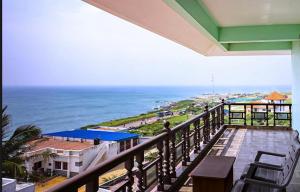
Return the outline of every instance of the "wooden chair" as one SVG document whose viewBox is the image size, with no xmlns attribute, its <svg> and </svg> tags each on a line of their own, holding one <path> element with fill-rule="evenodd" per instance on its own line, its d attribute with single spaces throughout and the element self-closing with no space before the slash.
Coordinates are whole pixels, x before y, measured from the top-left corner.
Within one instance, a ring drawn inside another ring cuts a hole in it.
<svg viewBox="0 0 300 192">
<path fill-rule="evenodd" d="M 296 130 L 293 134 L 293 140 L 288 154 L 287 155 L 261 151 L 257 153 L 254 163 L 250 164 L 247 169 L 247 173 L 242 176 L 235 184 L 231 192 L 250 191 L 248 192 L 261 191 L 271 192 L 276 191 L 285 191 L 287 186 L 291 180 L 300 155 L 300 143 L 298 138 L 299 134 Z M 283 161 L 282 165 L 276 165 L 268 163 L 263 163 L 259 161 L 262 155 L 270 155 L 275 156 L 284 157 L 284 161 Z M 269 172 L 273 172 L 273 174 L 261 174 L 257 176 L 257 171 L 264 172 L 262 171 Z"/>
</svg>

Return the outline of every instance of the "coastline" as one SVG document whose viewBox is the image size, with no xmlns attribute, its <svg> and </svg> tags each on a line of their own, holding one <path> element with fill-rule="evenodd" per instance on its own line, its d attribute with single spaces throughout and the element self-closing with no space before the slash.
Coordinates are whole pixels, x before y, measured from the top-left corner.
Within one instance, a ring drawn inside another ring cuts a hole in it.
<svg viewBox="0 0 300 192">
<path fill-rule="evenodd" d="M 132 87 L 128 86 L 124 87 L 114 86 L 112 87 L 20 87 L 11 87 L 3 89 L 3 105 L 8 105 L 8 112 L 12 117 L 12 129 L 25 124 L 34 124 L 41 128 L 44 133 L 67 130 L 71 130 L 80 128 L 90 124 L 98 124 L 101 122 L 107 122 L 111 120 L 122 119 L 127 119 L 127 117 L 134 117 L 154 111 L 153 108 L 169 103 L 198 98 L 204 96 L 206 97 L 212 94 L 212 88 L 207 86 L 169 87 L 164 87 L 160 86 L 154 87 Z M 288 86 L 274 86 L 252 87 L 245 86 L 235 87 L 219 87 L 215 86 L 215 94 L 226 95 L 237 93 L 249 93 L 258 92 L 265 93 L 274 90 L 278 90 L 281 92 L 291 91 Z"/>
<path fill-rule="evenodd" d="M 249 102 L 258 101 L 264 98 L 265 93 L 232 93 L 227 93 L 225 94 L 203 94 L 197 97 L 192 97 L 188 99 L 175 102 L 168 102 L 168 104 L 161 106 L 155 110 L 145 113 L 125 118 L 116 119 L 95 124 L 92 124 L 81 127 L 81 129 L 96 129 L 103 130 L 126 131 L 138 134 L 142 136 L 153 136 L 159 134 L 162 130 L 164 121 L 167 120 L 170 122 L 170 127 L 175 126 L 187 120 L 195 115 L 203 112 L 206 104 L 213 106 L 221 102 L 222 99 L 228 100 L 232 100 L 232 102 Z M 159 117 L 159 114 L 166 111 L 170 112 L 173 114 Z M 289 97 L 287 103 L 291 103 L 291 99 Z M 292 93 L 286 93 L 290 97 L 291 94 Z M 115 130 L 112 128 L 116 128 Z"/>
</svg>

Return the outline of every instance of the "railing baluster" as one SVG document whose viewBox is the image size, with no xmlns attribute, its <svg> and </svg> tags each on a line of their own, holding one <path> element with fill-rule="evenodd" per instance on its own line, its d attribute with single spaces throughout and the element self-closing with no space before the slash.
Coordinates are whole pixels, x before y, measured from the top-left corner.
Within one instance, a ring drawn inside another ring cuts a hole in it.
<svg viewBox="0 0 300 192">
<path fill-rule="evenodd" d="M 166 184 L 170 184 L 170 139 L 171 131 L 169 125 L 170 127 L 170 123 L 167 120 L 164 124 L 164 131 L 168 133 L 168 134 L 164 142 L 164 159 L 163 163 L 164 171 L 164 183 Z"/>
<path fill-rule="evenodd" d="M 203 123 L 203 116 L 200 120 L 199 118 L 198 136 L 197 135 L 198 139 L 199 153 L 201 150 L 201 143 L 203 140 L 203 131 L 201 127 L 202 127 L 201 124 L 201 120 Z"/>
<path fill-rule="evenodd" d="M 273 117 L 274 115 L 273 124 L 274 128 L 276 125 L 276 109 L 275 104 L 273 104 L 273 109 L 274 112 L 273 115 L 274 113 Z"/>
<path fill-rule="evenodd" d="M 133 157 L 129 158 L 125 163 L 125 168 L 127 171 L 127 178 L 128 182 L 127 189 L 128 192 L 132 192 L 133 190 L 134 179 L 132 170 L 134 165 L 134 161 Z"/>
<path fill-rule="evenodd" d="M 208 111 L 208 107 L 206 104 L 205 109 L 204 124 L 204 128 L 203 132 L 204 136 L 204 140 L 203 143 L 206 144 L 209 142 L 210 138 L 210 115 Z"/>
<path fill-rule="evenodd" d="M 214 110 L 211 112 L 212 118 L 211 126 L 212 130 L 211 131 L 212 135 L 215 135 L 216 131 L 215 127 L 216 129 L 216 123 L 215 125 L 216 120 L 215 115 L 215 110 Z"/>
<path fill-rule="evenodd" d="M 170 153 L 171 157 L 171 165 L 170 163 L 171 169 L 171 173 L 170 175 L 172 178 L 176 178 L 176 146 L 175 148 L 176 144 L 176 133 L 172 133 L 171 138 L 171 150 L 170 148 L 171 154 Z"/>
<path fill-rule="evenodd" d="M 251 126 L 253 126 L 253 120 L 254 116 L 253 111 L 253 105 L 251 103 Z"/>
<path fill-rule="evenodd" d="M 99 189 L 99 178 L 97 177 L 95 177 L 91 179 L 90 182 L 86 184 L 86 192 L 97 192 Z"/>
<path fill-rule="evenodd" d="M 247 112 L 246 107 L 248 106 L 244 105 L 244 125 L 247 125 Z"/>
<path fill-rule="evenodd" d="M 199 153 L 200 151 L 200 130 L 199 125 L 200 127 L 200 121 L 198 120 L 197 119 L 194 123 L 194 153 Z"/>
<path fill-rule="evenodd" d="M 221 112 L 221 125 L 224 125 L 224 107 L 225 103 L 224 99 L 222 99 Z"/>
<path fill-rule="evenodd" d="M 137 173 L 138 185 L 137 183 L 138 192 L 141 192 L 145 191 L 144 174 L 143 166 L 144 158 L 144 151 L 140 152 L 142 153 L 137 154 L 136 159 L 138 165 L 137 166 L 138 170 Z"/>
<path fill-rule="evenodd" d="M 164 191 L 163 176 L 163 141 L 159 141 L 157 144 L 158 154 L 158 159 L 159 157 L 158 164 L 158 183 L 157 187 L 158 191 Z"/>
<path fill-rule="evenodd" d="M 267 113 L 266 117 L 267 115 L 266 119 L 267 117 L 266 122 L 266 126 L 269 126 L 269 106 L 270 105 L 266 104 L 266 115 Z"/>
<path fill-rule="evenodd" d="M 183 149 L 182 154 L 183 159 L 182 161 L 182 165 L 185 166 L 187 165 L 187 158 L 186 154 L 187 148 L 186 131 L 186 126 L 182 128 L 182 151 Z"/>
<path fill-rule="evenodd" d="M 220 115 L 221 113 L 220 114 L 221 107 L 218 107 L 217 110 L 217 129 L 219 129 L 221 124 L 220 120 L 221 121 Z"/>
<path fill-rule="evenodd" d="M 289 105 L 289 116 L 290 120 L 289 123 L 289 127 L 292 127 L 292 123 L 291 112 L 291 105 Z"/>
<path fill-rule="evenodd" d="M 231 105 L 229 104 L 228 108 L 229 106 L 229 125 L 231 125 Z"/>
<path fill-rule="evenodd" d="M 186 142 L 187 140 L 186 145 L 186 158 L 189 163 L 190 159 L 190 125 L 187 125 L 186 132 Z"/>
</svg>

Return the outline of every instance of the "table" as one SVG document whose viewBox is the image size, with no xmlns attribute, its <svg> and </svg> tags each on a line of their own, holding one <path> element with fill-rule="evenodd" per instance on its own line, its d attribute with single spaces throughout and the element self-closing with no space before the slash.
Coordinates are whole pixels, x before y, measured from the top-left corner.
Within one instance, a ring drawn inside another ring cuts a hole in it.
<svg viewBox="0 0 300 192">
<path fill-rule="evenodd" d="M 203 159 L 197 167 L 191 172 L 190 176 L 192 177 L 193 185 L 193 192 L 228 192 L 231 190 L 233 183 L 233 166 L 235 159 L 235 157 L 220 156 L 207 156 L 207 157 Z"/>
</svg>

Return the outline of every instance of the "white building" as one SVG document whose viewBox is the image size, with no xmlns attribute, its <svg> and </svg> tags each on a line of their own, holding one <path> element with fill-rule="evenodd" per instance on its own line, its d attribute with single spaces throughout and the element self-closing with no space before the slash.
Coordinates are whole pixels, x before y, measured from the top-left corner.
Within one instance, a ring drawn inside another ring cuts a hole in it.
<svg viewBox="0 0 300 192">
<path fill-rule="evenodd" d="M 51 175 L 54 173 L 60 175 L 64 175 L 68 177 L 75 175 L 80 172 L 86 169 L 93 159 L 97 154 L 99 150 L 101 145 L 95 145 L 89 142 L 67 141 L 62 139 L 44 138 L 46 139 L 37 140 L 34 145 L 30 152 L 25 153 L 25 165 L 26 169 L 30 174 L 34 171 L 38 171 L 45 172 Z M 44 155 L 42 155 L 47 153 L 50 154 L 48 158 Z"/>
<path fill-rule="evenodd" d="M 138 144 L 139 140 L 138 135 L 129 133 L 111 132 L 84 130 L 74 130 L 72 131 L 65 131 L 47 134 L 42 139 L 34 141 L 33 146 L 30 151 L 25 153 L 25 165 L 26 169 L 30 174 L 34 171 L 38 171 L 46 173 L 50 175 L 55 174 L 63 175 L 69 177 L 71 177 L 89 168 L 106 159 L 109 159 L 117 154 Z"/>
</svg>

